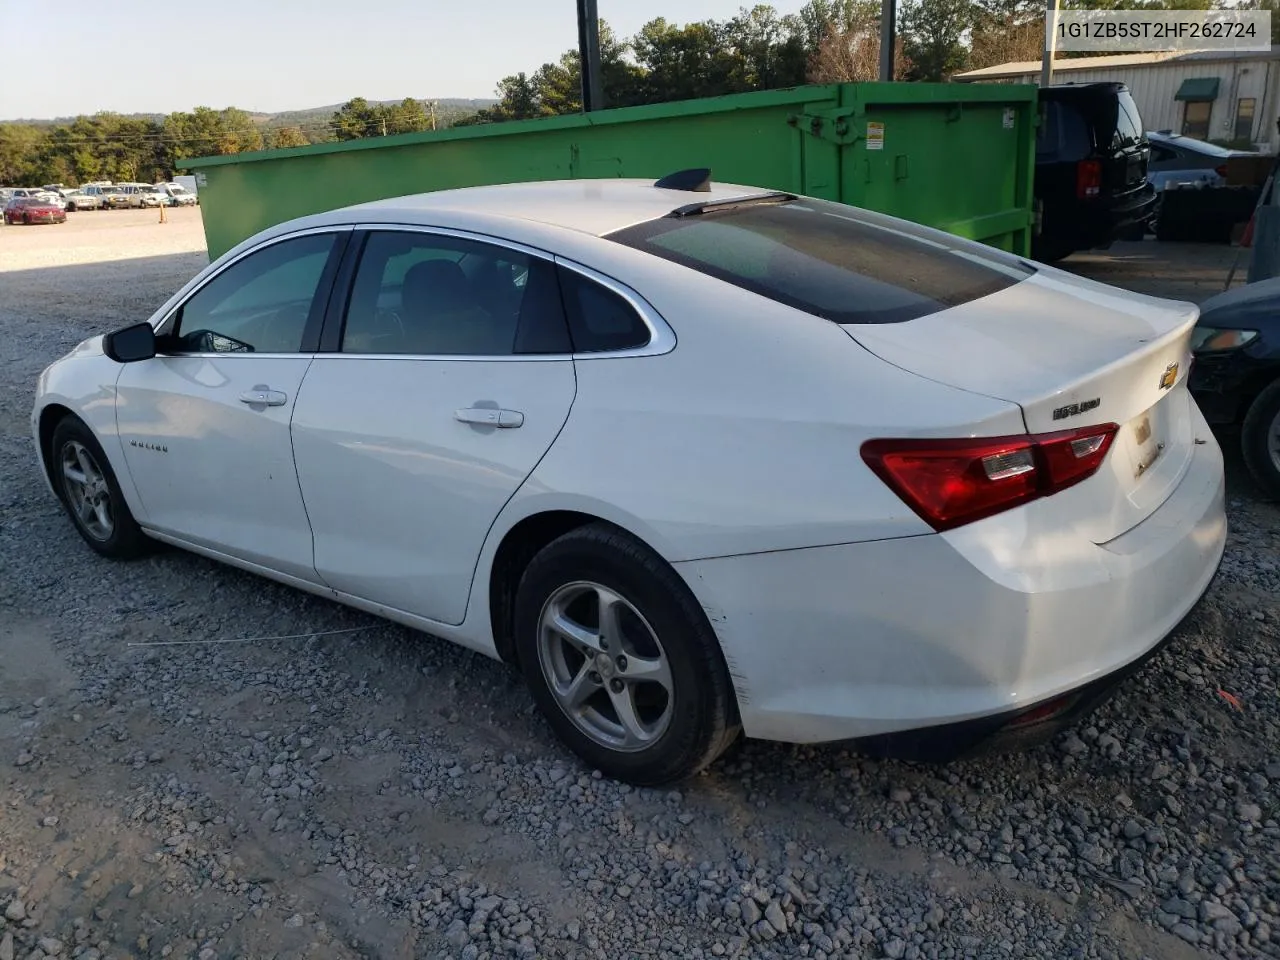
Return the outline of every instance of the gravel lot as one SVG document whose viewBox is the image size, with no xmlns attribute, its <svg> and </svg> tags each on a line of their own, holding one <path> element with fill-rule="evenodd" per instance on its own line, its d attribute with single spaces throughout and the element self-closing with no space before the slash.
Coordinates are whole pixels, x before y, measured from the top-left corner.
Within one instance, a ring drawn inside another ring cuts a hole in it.
<svg viewBox="0 0 1280 960">
<path fill-rule="evenodd" d="M 1220 580 L 1173 644 L 1084 725 L 1033 753 L 934 767 L 868 760 L 837 750 L 741 744 L 707 774 L 675 791 L 632 790 L 585 769 L 554 742 L 513 673 L 499 664 L 303 594 L 171 549 L 133 565 L 103 561 L 86 548 L 38 479 L 27 428 L 37 371 L 82 338 L 144 317 L 204 262 L 198 210 L 174 210 L 163 227 L 149 211 L 72 214 L 67 226 L 0 229 L 0 739 L 0 960 L 36 958 L 481 957 L 1115 957 L 1280 956 L 1280 665 L 1280 509 L 1260 502 L 1231 458 L 1231 539 Z M 1135 268 L 1090 255 L 1067 265 L 1141 288 L 1163 261 L 1159 245 L 1144 243 Z"/>
</svg>

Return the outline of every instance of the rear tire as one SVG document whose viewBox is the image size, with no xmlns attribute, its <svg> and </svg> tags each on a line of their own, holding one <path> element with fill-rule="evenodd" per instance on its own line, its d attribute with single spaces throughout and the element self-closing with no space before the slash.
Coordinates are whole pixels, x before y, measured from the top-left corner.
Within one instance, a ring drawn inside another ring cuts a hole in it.
<svg viewBox="0 0 1280 960">
<path fill-rule="evenodd" d="M 139 527 L 128 506 L 105 452 L 88 426 L 74 416 L 67 416 L 55 428 L 48 454 L 52 477 L 62 503 L 77 530 L 89 546 L 101 555 L 116 559 L 133 559 L 149 552 L 152 544 Z"/>
<path fill-rule="evenodd" d="M 515 640 L 519 663 L 536 703 L 560 739 L 589 764 L 616 779 L 651 787 L 687 778 L 711 764 L 741 732 L 735 697 L 718 641 L 703 610 L 679 575 L 658 554 L 615 527 L 599 522 L 570 531 L 535 555 L 521 578 L 515 602 Z"/>
<path fill-rule="evenodd" d="M 1247 467 L 1266 497 L 1280 502 L 1280 379 L 1263 390 L 1250 406 L 1244 421 L 1242 433 L 1242 454 Z"/>
</svg>

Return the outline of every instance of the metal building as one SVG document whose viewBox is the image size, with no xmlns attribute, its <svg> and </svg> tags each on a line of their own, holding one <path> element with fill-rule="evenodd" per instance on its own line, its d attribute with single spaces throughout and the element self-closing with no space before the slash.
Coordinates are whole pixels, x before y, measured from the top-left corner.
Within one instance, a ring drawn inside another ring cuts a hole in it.
<svg viewBox="0 0 1280 960">
<path fill-rule="evenodd" d="M 1124 82 L 1130 89 L 1147 130 L 1169 130 L 1202 140 L 1249 142 L 1269 153 L 1280 152 L 1280 46 L 1273 46 L 1270 52 L 1209 51 L 1188 53 L 1166 52 L 1055 59 L 1053 67 L 1055 83 Z M 998 82 L 1039 83 L 1041 65 L 1038 60 L 997 65 L 956 75 L 953 80 L 961 82 Z"/>
</svg>

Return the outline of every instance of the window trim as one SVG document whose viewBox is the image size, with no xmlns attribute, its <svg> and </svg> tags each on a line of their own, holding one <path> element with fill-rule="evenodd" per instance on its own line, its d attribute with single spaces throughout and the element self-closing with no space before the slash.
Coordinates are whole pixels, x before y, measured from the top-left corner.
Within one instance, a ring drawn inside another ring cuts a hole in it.
<svg viewBox="0 0 1280 960">
<path fill-rule="evenodd" d="M 674 349 L 677 341 L 675 333 L 652 305 L 626 284 L 579 262 L 521 242 L 481 232 L 441 226 L 385 222 L 362 222 L 351 225 L 355 232 L 354 240 L 349 246 L 333 291 L 320 335 L 317 355 L 326 358 L 393 361 L 527 362 L 631 358 L 662 355 Z M 619 295 L 635 310 L 649 331 L 649 340 L 645 345 L 618 351 L 490 355 L 436 354 L 382 354 L 348 353 L 341 350 L 347 307 L 367 238 L 373 232 L 419 233 L 486 244 L 525 254 L 571 270 Z"/>
<path fill-rule="evenodd" d="M 327 304 L 332 295 L 338 269 L 350 240 L 352 229 L 350 223 L 302 229 L 272 237 L 242 252 L 205 276 L 175 304 L 153 328 L 157 337 L 168 334 L 184 306 L 212 281 L 249 256 L 282 242 L 302 237 L 327 233 L 336 235 L 336 243 L 322 272 L 318 287 L 326 284 L 329 289 L 325 299 Z M 318 346 L 326 311 L 322 309 L 320 319 L 309 318 L 303 336 L 303 349 L 291 352 L 190 352 L 157 354 L 161 357 L 190 358 L 261 358 L 308 357 L 314 355 Z"/>
</svg>

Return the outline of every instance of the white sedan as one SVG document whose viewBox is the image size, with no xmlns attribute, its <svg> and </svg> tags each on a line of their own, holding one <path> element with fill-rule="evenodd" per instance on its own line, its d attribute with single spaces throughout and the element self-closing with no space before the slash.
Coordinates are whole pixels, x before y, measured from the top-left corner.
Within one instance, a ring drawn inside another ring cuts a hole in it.
<svg viewBox="0 0 1280 960">
<path fill-rule="evenodd" d="M 278 225 L 246 241 L 198 274 L 144 323 L 84 342 L 41 374 L 31 421 L 42 471 L 85 541 L 106 557 L 133 557 L 160 540 L 386 617 L 518 665 L 553 730 L 590 764 L 620 779 L 652 785 L 688 776 L 708 764 L 739 735 L 792 742 L 852 741 L 886 754 L 946 758 L 995 741 L 1041 737 L 1087 709 L 1165 640 L 1210 584 L 1226 540 L 1221 452 L 1185 385 L 1196 306 L 1124 293 L 957 237 L 849 206 L 709 181 L 688 171 L 660 181 L 565 181 L 473 188 L 383 200 Z"/>
</svg>

